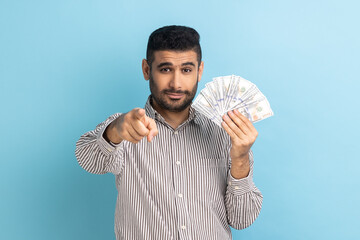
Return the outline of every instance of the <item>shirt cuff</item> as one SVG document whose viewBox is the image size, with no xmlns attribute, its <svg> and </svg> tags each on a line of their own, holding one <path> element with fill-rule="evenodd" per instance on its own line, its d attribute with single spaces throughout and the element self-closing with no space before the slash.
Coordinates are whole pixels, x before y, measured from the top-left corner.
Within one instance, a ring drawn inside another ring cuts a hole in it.
<svg viewBox="0 0 360 240">
<path fill-rule="evenodd" d="M 111 155 L 111 154 L 122 146 L 124 141 L 120 142 L 119 144 L 115 144 L 107 142 L 103 136 L 104 132 L 105 131 L 107 127 L 112 121 L 110 121 L 106 124 L 105 124 L 103 128 L 98 132 L 97 137 L 97 142 L 101 151 L 107 156 Z"/>
<path fill-rule="evenodd" d="M 228 186 L 227 187 L 230 192 L 235 195 L 240 195 L 244 194 L 253 190 L 254 185 L 252 177 L 252 176 L 251 172 L 247 177 L 239 179 L 234 178 L 231 174 L 230 170 L 229 168 L 227 182 Z"/>
</svg>

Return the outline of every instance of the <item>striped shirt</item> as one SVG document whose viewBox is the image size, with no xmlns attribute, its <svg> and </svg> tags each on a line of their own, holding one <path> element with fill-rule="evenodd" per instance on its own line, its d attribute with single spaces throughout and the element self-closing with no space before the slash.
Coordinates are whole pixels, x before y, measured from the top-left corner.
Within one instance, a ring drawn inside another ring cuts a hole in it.
<svg viewBox="0 0 360 240">
<path fill-rule="evenodd" d="M 253 152 L 249 152 L 250 166 L 250 172 L 247 177 L 240 179 L 233 178 L 230 173 L 231 160 L 229 154 L 231 145 L 230 138 L 225 131 L 203 115 L 191 107 L 188 119 L 175 129 L 170 126 L 158 112 L 152 108 L 149 97 L 145 106 L 146 115 L 154 119 L 159 132 L 150 143 L 144 138 L 136 144 L 124 140 L 120 144 L 112 145 L 104 139 L 103 134 L 106 127 L 123 113 L 117 113 L 111 116 L 101 123 L 93 130 L 82 135 L 76 144 L 75 154 L 79 164 L 82 168 L 91 173 L 97 174 L 114 173 L 118 194 L 115 215 L 114 229 L 117 240 L 123 239 L 136 240 L 169 240 L 184 239 L 188 240 L 217 239 L 221 240 L 232 239 L 230 226 L 236 229 L 243 229 L 252 224 L 259 214 L 262 204 L 262 194 L 253 183 Z"/>
</svg>

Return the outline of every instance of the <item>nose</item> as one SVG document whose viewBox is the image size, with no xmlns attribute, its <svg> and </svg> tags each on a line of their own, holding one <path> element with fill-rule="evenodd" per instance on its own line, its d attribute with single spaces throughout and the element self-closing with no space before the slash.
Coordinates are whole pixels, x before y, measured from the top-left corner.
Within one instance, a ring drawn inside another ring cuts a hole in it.
<svg viewBox="0 0 360 240">
<path fill-rule="evenodd" d="M 179 70 L 175 70 L 171 80 L 169 84 L 171 88 L 177 90 L 181 89 L 181 74 Z"/>
</svg>

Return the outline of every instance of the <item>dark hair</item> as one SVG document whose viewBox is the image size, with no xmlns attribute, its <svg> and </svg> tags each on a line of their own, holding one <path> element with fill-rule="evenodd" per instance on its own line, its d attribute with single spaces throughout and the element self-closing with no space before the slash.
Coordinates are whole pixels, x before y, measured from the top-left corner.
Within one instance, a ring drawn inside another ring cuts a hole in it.
<svg viewBox="0 0 360 240">
<path fill-rule="evenodd" d="M 200 37 L 198 33 L 195 29 L 189 27 L 183 26 L 172 25 L 170 26 L 165 26 L 158 29 L 150 34 L 148 42 L 146 55 L 147 61 L 151 69 L 152 62 L 154 61 L 154 52 L 160 50 L 166 50 L 183 51 L 192 50 L 196 52 L 197 54 L 198 65 L 200 66 L 202 56 L 201 51 L 200 42 Z"/>
</svg>

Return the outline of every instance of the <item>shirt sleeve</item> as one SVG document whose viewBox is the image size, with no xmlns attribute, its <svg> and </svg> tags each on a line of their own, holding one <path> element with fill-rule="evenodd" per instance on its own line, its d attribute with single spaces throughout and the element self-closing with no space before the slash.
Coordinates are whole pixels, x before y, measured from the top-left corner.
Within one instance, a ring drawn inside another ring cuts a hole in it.
<svg viewBox="0 0 360 240">
<path fill-rule="evenodd" d="M 263 197 L 260 191 L 255 185 L 253 181 L 253 163 L 254 163 L 252 151 L 250 149 L 249 155 L 250 167 L 250 171 L 248 176 L 244 178 L 240 179 L 236 179 L 231 175 L 230 170 L 228 171 L 227 186 L 225 198 L 225 206 L 226 204 L 228 222 L 230 226 L 236 229 L 243 229 L 251 225 L 255 220 L 259 214 L 261 209 Z"/>
<path fill-rule="evenodd" d="M 121 115 L 121 113 L 116 113 L 107 118 L 105 121 L 97 125 L 95 129 L 84 134 L 80 138 L 77 142 L 76 145 L 75 155 L 80 166 L 87 171 L 94 174 L 104 174 L 110 172 L 114 174 L 120 174 L 124 165 L 124 141 L 118 144 L 110 144 L 104 139 L 103 134 L 107 126 L 113 121 Z"/>
</svg>

